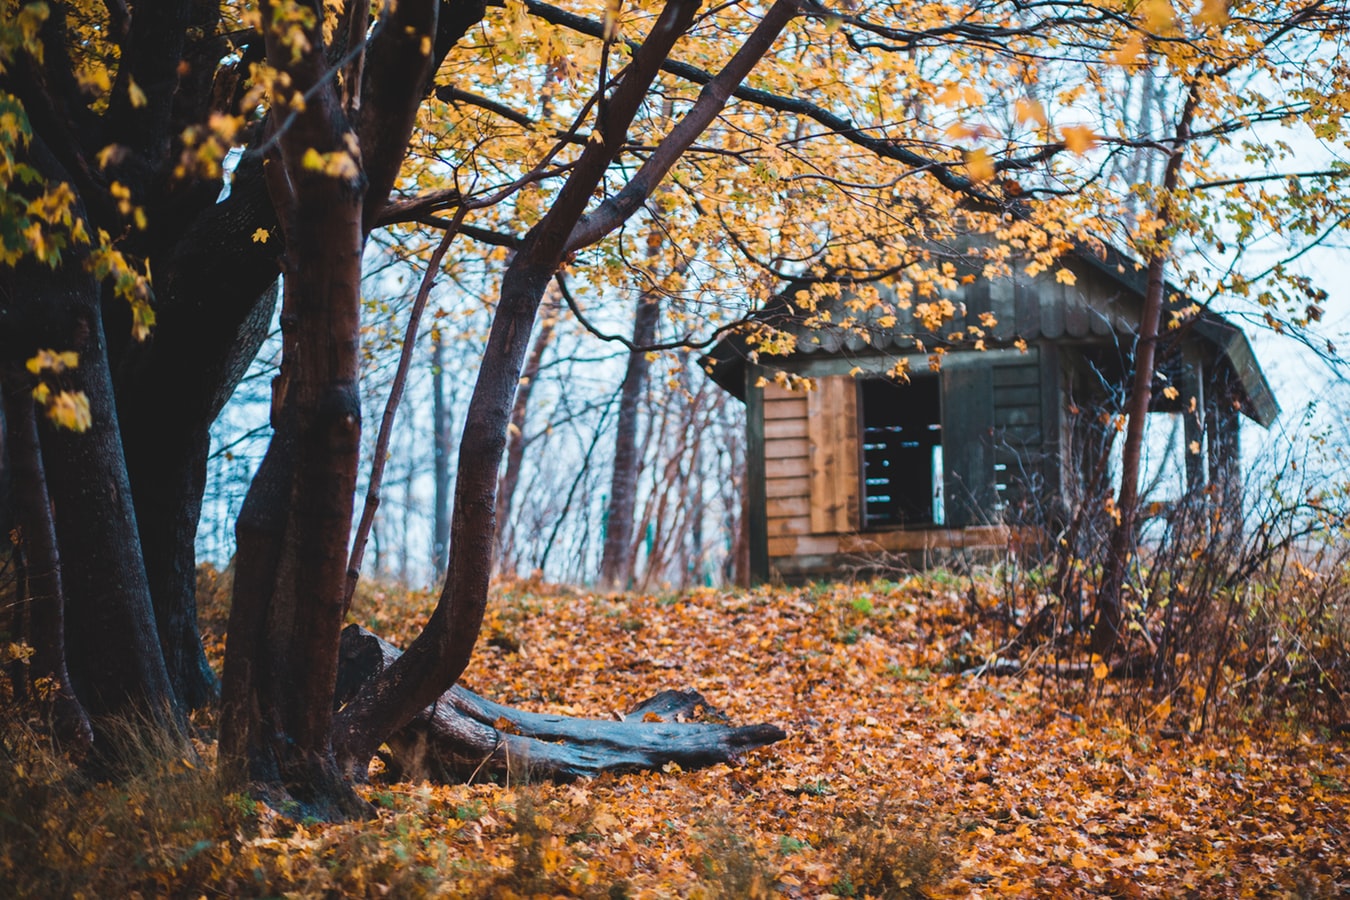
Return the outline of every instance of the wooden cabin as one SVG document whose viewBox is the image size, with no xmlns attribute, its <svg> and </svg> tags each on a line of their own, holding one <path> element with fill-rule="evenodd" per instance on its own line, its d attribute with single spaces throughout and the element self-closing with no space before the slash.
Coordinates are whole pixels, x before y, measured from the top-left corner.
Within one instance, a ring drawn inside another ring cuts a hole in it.
<svg viewBox="0 0 1350 900">
<path fill-rule="evenodd" d="M 1002 553 L 1026 537 L 1054 534 L 1085 483 L 1106 429 L 1113 429 L 1127 394 L 1144 287 L 1144 271 L 1119 254 L 1082 251 L 1062 263 L 1072 277 L 1052 271 L 1031 278 L 1021 270 L 997 280 L 971 279 L 944 293 L 959 313 L 937 333 L 917 333 L 913 312 L 901 309 L 895 285 L 879 285 L 879 301 L 864 309 L 847 292 L 808 313 L 799 307 L 800 285 L 793 285 L 755 314 L 758 322 L 794 339 L 783 356 L 753 351 L 748 337 L 727 337 L 702 360 L 710 378 L 746 404 L 749 581 L 800 580 L 859 572 L 882 560 L 919 566 Z M 1242 415 L 1268 427 L 1279 408 L 1243 332 L 1217 314 L 1197 310 L 1173 288 L 1163 318 L 1168 327 L 1160 348 L 1151 410 L 1183 418 L 1187 493 L 1227 505 L 1229 514 L 1240 515 L 1239 424 Z M 931 354 L 942 346 L 940 369 L 930 369 Z M 984 349 L 976 349 L 970 326 L 978 327 Z"/>
</svg>

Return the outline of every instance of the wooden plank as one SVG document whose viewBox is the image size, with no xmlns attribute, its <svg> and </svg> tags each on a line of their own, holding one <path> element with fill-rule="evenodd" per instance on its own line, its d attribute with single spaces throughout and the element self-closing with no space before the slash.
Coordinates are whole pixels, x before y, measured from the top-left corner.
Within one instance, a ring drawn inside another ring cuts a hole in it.
<svg viewBox="0 0 1350 900">
<path fill-rule="evenodd" d="M 810 486 L 812 530 L 819 534 L 857 531 L 861 505 L 860 464 L 861 445 L 858 420 L 857 384 L 851 377 L 844 375 L 819 379 L 817 389 L 809 394 L 807 423 L 810 446 Z"/>
<path fill-rule="evenodd" d="M 976 526 L 967 528 L 936 528 L 887 531 L 845 536 L 839 540 L 839 552 L 858 554 L 882 552 L 904 552 L 943 549 L 956 549 L 1006 547 L 1012 538 L 1017 537 L 1016 530 L 1001 526 Z"/>
<path fill-rule="evenodd" d="M 795 478 L 809 479 L 810 475 L 810 466 L 808 457 L 798 457 L 776 458 L 770 455 L 765 459 L 765 474 L 768 479 Z"/>
<path fill-rule="evenodd" d="M 777 438 L 766 441 L 766 458 L 809 457 L 809 441 L 804 437 L 796 438 Z"/>
<path fill-rule="evenodd" d="M 1040 388 L 1038 383 L 1034 382 L 1024 385 L 1009 385 L 1002 382 L 1006 371 L 999 367 L 995 372 L 994 387 L 994 398 L 996 406 L 1031 406 L 1040 404 Z"/>
<path fill-rule="evenodd" d="M 769 556 L 771 560 L 777 557 L 794 556 L 801 554 L 831 554 L 839 552 L 840 537 L 836 535 L 818 535 L 771 537 L 768 542 Z"/>
<path fill-rule="evenodd" d="M 768 521 L 768 537 L 778 537 L 796 535 L 806 535 L 811 533 L 811 525 L 808 517 L 796 517 L 782 518 L 769 516 Z"/>
<path fill-rule="evenodd" d="M 783 478 L 765 479 L 765 500 L 810 496 L 810 483 L 809 479 L 801 477 Z"/>
<path fill-rule="evenodd" d="M 769 422 L 763 422 L 761 416 L 761 423 L 760 427 L 763 440 L 774 440 L 786 438 L 808 438 L 808 423 L 805 417 L 795 419 L 777 420 Z"/>
<path fill-rule="evenodd" d="M 807 406 L 805 398 L 795 398 L 765 402 L 765 420 L 774 420 L 798 418 L 806 417 L 807 412 Z"/>
<path fill-rule="evenodd" d="M 772 569 L 776 578 L 794 582 L 799 582 L 816 579 L 823 580 L 834 580 L 849 574 L 847 561 L 841 569 L 841 560 L 834 554 L 802 555 L 779 557 L 773 560 Z"/>
<path fill-rule="evenodd" d="M 809 522 L 810 504 L 808 496 L 796 497 L 774 498 L 768 501 L 767 508 L 767 513 L 770 518 L 803 518 Z"/>
<path fill-rule="evenodd" d="M 1001 427 L 1019 426 L 1034 427 L 1039 425 L 1040 417 L 1040 409 L 1039 404 L 1016 407 L 1007 406 L 994 408 L 994 425 Z"/>
<path fill-rule="evenodd" d="M 1035 387 L 1040 383 L 1039 362 L 1039 353 L 1030 351 L 1023 358 L 1013 363 L 1003 363 L 994 365 L 996 387 Z"/>
</svg>

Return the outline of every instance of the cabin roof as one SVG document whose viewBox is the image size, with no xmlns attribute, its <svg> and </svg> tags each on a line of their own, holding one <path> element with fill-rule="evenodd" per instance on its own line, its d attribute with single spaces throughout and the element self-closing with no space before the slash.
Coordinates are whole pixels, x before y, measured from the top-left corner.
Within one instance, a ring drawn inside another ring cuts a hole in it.
<svg viewBox="0 0 1350 900">
<path fill-rule="evenodd" d="M 1061 262 L 1075 277 L 1073 285 L 1060 282 L 1051 271 L 1033 277 L 1020 270 L 994 281 L 979 279 L 944 295 L 958 306 L 958 315 L 943 326 L 943 335 L 926 332 L 910 312 L 899 308 L 899 295 L 893 283 L 875 285 L 882 303 L 862 311 L 850 309 L 847 289 L 829 306 L 830 322 L 807 322 L 813 315 L 799 308 L 792 298 L 807 285 L 794 281 L 750 316 L 755 321 L 796 336 L 795 350 L 788 355 L 760 357 L 765 364 L 818 354 L 851 356 L 871 352 L 914 353 L 916 335 L 930 348 L 945 344 L 960 350 L 962 343 L 951 345 L 943 336 L 980 323 L 981 313 L 992 313 L 998 324 L 984 331 L 986 347 L 1007 346 L 1017 339 L 1062 341 L 1068 343 L 1101 343 L 1137 333 L 1147 274 L 1138 263 L 1110 247 L 1100 251 L 1081 249 L 1069 253 Z M 1243 413 L 1267 428 L 1280 413 L 1278 404 L 1244 332 L 1217 313 L 1204 309 L 1182 320 L 1173 340 L 1194 342 L 1198 349 L 1218 361 L 1238 389 Z M 701 361 L 710 377 L 727 391 L 744 400 L 744 365 L 751 355 L 750 340 L 744 333 L 730 335 L 717 343 Z M 1163 326 L 1169 321 L 1168 313 L 1190 305 L 1191 299 L 1170 284 Z"/>
</svg>

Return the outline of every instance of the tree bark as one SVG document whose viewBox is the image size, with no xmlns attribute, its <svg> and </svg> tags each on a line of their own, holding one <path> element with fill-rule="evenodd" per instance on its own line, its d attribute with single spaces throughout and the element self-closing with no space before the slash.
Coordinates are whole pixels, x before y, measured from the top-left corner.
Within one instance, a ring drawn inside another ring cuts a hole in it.
<svg viewBox="0 0 1350 900">
<path fill-rule="evenodd" d="M 83 750 L 93 746 L 92 726 L 72 687 L 66 664 L 64 614 L 65 598 L 57 539 L 42 461 L 31 379 L 13 362 L 0 370 L 0 403 L 4 408 L 5 443 L 14 476 L 14 512 L 24 576 L 21 588 L 28 639 L 34 653 L 27 670 L 32 695 L 45 710 L 57 738 L 69 748 Z"/>
<path fill-rule="evenodd" d="M 640 405 L 651 364 L 644 347 L 654 344 L 660 313 L 659 299 L 654 293 L 644 292 L 639 298 L 634 317 L 633 342 L 635 347 L 629 354 L 626 372 L 621 391 L 616 429 L 614 461 L 610 495 L 605 518 L 605 534 L 600 571 L 600 588 L 622 590 L 630 587 L 633 578 L 631 549 L 641 455 L 637 440 Z"/>
<path fill-rule="evenodd" d="M 195 539 L 205 484 L 211 424 L 234 391 L 268 333 L 275 305 L 278 243 L 255 242 L 245 230 L 250 222 L 263 229 L 276 226 L 258 165 L 244 165 L 236 177 L 230 198 L 195 222 L 157 270 L 157 321 L 152 342 L 125 346 L 117 368 L 118 406 L 122 435 L 160 637 L 174 688 L 188 708 L 198 708 L 216 699 L 220 686 L 205 660 L 197 627 Z M 177 427 L 165 428 L 170 415 Z"/>
<path fill-rule="evenodd" d="M 174 692 L 162 654 L 122 448 L 96 285 L 77 263 L 69 263 L 60 270 L 15 286 L 21 295 L 30 292 L 49 313 L 52 327 L 40 338 L 42 346 L 79 353 L 79 365 L 71 374 L 71 388 L 85 392 L 89 402 L 93 425 L 82 433 L 59 429 L 44 420 L 40 429 L 43 458 L 62 558 L 80 560 L 62 574 L 67 603 L 65 622 L 67 661 L 74 688 L 96 725 L 103 716 L 143 717 L 179 732 L 186 726 L 185 715 Z"/>
<path fill-rule="evenodd" d="M 283 228 L 286 252 L 283 310 L 283 370 L 273 388 L 277 432 L 248 499 L 256 530 L 241 537 L 232 621 L 240 626 L 240 645 L 227 651 L 226 688 L 228 711 L 223 723 L 222 750 L 228 763 L 319 816 L 339 819 L 366 811 L 337 768 L 331 741 L 332 703 L 345 596 L 348 545 L 360 444 L 359 366 L 361 254 L 364 242 L 365 176 L 358 166 L 357 142 L 328 73 L 318 21 L 308 29 L 306 53 L 293 54 L 294 42 L 268 30 L 268 57 L 291 77 L 290 89 L 275 100 L 294 114 L 279 132 L 268 185 Z M 396 20 L 411 16 L 406 32 L 396 28 L 395 42 L 429 40 L 435 29 L 435 4 L 401 3 Z M 307 157 L 315 153 L 339 166 L 333 171 L 307 164 Z M 417 66 L 427 67 L 430 54 L 418 54 Z M 280 541 L 267 542 L 280 526 Z"/>
<path fill-rule="evenodd" d="M 557 318 L 560 294 L 550 282 L 550 289 L 541 302 L 539 329 L 519 379 L 511 412 L 506 442 L 506 462 L 497 490 L 499 509 L 496 536 L 496 555 L 503 567 L 508 565 L 506 554 L 511 531 L 510 517 L 519 480 L 526 445 L 525 428 L 527 422 L 530 399 L 541 369 L 544 355 L 551 341 Z"/>
<path fill-rule="evenodd" d="M 436 334 L 432 343 L 433 436 L 434 517 L 433 540 L 433 565 L 435 573 L 443 571 L 448 561 L 450 522 L 450 502 L 451 494 L 450 455 L 452 444 L 452 422 L 446 395 L 447 376 L 444 370 L 444 351 L 442 339 Z"/>
<path fill-rule="evenodd" d="M 1097 599 L 1095 619 L 1090 638 L 1090 650 L 1104 659 L 1109 658 L 1118 645 L 1123 617 L 1123 587 L 1135 549 L 1138 514 L 1140 462 L 1148 412 L 1150 408 L 1161 314 L 1166 292 L 1165 267 L 1173 215 L 1172 194 L 1176 189 L 1193 118 L 1199 102 L 1199 87 L 1193 83 L 1179 118 L 1177 130 L 1164 171 L 1157 217 L 1161 226 L 1152 240 L 1158 242 L 1149 254 L 1145 294 L 1134 358 L 1134 376 L 1127 406 L 1127 427 L 1122 452 L 1121 485 L 1116 503 L 1119 518 L 1112 532 Z"/>
</svg>

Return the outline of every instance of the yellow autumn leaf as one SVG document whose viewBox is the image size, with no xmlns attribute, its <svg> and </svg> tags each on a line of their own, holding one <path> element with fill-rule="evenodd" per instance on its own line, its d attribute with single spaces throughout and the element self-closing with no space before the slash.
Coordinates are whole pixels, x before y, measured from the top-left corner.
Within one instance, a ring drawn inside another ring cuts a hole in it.
<svg viewBox="0 0 1350 900">
<path fill-rule="evenodd" d="M 1141 32 L 1131 32 L 1124 42 L 1113 52 L 1108 57 L 1108 61 L 1132 70 L 1142 66 L 1145 61 L 1146 39 Z"/>
<path fill-rule="evenodd" d="M 1201 9 L 1194 15 L 1194 22 L 1204 25 L 1223 26 L 1229 22 L 1228 0 L 1202 0 Z"/>
<path fill-rule="evenodd" d="M 266 244 L 270 237 L 270 233 L 266 228 L 259 227 L 253 232 L 251 237 L 253 242 Z"/>
<path fill-rule="evenodd" d="M 1138 12 L 1147 28 L 1155 34 L 1165 34 L 1175 30 L 1177 14 L 1170 0 L 1142 0 L 1138 7 Z"/>
<path fill-rule="evenodd" d="M 1078 155 L 1082 155 L 1097 146 L 1097 135 L 1089 126 L 1076 125 L 1063 128 L 1061 132 L 1064 145 L 1071 152 Z"/>
<path fill-rule="evenodd" d="M 134 80 L 128 79 L 128 98 L 133 108 L 139 108 L 143 107 L 147 104 L 148 98 L 142 89 Z"/>
<path fill-rule="evenodd" d="M 1048 120 L 1042 104 L 1034 99 L 1024 97 L 1018 99 L 1015 103 L 1015 119 L 1018 124 L 1025 124 L 1030 121 L 1043 128 L 1047 126 Z"/>
<path fill-rule="evenodd" d="M 995 171 L 993 161 L 988 151 L 982 147 L 965 153 L 965 162 L 968 176 L 975 182 L 985 182 L 990 180 L 994 177 Z"/>
<path fill-rule="evenodd" d="M 127 148 L 119 144 L 109 144 L 101 149 L 96 155 L 97 162 L 100 169 L 105 169 L 110 165 L 120 163 L 127 153 Z"/>
<path fill-rule="evenodd" d="M 53 395 L 47 409 L 47 416 L 59 427 L 78 432 L 86 431 L 93 423 L 88 398 L 84 392 L 61 391 Z"/>
<path fill-rule="evenodd" d="M 1069 269 L 1062 267 L 1056 271 L 1055 278 L 1055 282 L 1071 286 L 1076 284 L 1076 275 Z"/>
<path fill-rule="evenodd" d="M 33 374 L 39 374 L 44 371 L 58 373 L 78 367 L 78 353 L 74 351 L 58 351 L 46 349 L 42 349 L 33 357 L 26 361 L 26 369 Z"/>
<path fill-rule="evenodd" d="M 1166 398 L 1170 400 L 1176 400 L 1179 396 L 1179 390 L 1174 386 L 1170 385 L 1164 388 L 1163 393 Z"/>
</svg>

